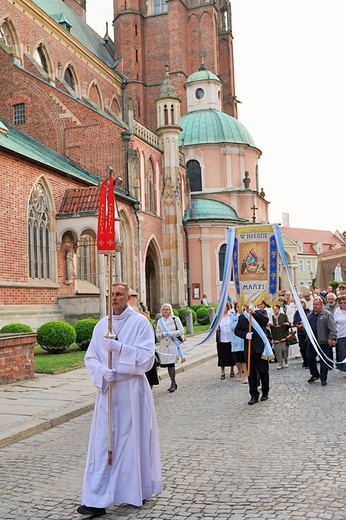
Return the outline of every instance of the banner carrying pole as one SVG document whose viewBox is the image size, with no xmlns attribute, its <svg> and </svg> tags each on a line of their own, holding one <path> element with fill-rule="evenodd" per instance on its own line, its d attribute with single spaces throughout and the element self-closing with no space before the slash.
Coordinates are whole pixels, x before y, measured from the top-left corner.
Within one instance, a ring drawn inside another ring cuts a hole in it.
<svg viewBox="0 0 346 520">
<path fill-rule="evenodd" d="M 112 393 L 113 387 L 112 382 L 108 382 L 108 465 L 112 465 L 113 437 L 113 433 L 112 428 L 113 424 L 112 403 Z M 110 338 L 114 337 L 112 329 L 112 260 L 113 254 L 107 254 L 108 260 L 108 277 L 109 281 L 108 288 L 108 330 L 106 338 Z M 108 368 L 112 370 L 112 352 L 108 350 Z"/>
<path fill-rule="evenodd" d="M 114 186 L 113 169 L 108 166 L 106 179 L 101 184 L 99 208 L 98 221 L 97 248 L 98 252 L 106 255 L 108 262 L 108 322 L 106 339 L 115 338 L 113 331 L 112 324 L 112 267 L 113 256 L 115 249 L 115 203 Z M 112 466 L 113 436 L 112 392 L 113 388 L 112 382 L 108 382 L 108 464 Z M 112 352 L 108 351 L 108 368 L 112 370 Z"/>
<path fill-rule="evenodd" d="M 252 341 L 250 338 L 248 341 L 247 366 L 247 371 L 248 377 L 250 376 L 251 366 L 251 353 Z M 252 324 L 252 314 L 253 313 L 249 312 L 249 325 L 248 332 L 251 332 Z"/>
</svg>

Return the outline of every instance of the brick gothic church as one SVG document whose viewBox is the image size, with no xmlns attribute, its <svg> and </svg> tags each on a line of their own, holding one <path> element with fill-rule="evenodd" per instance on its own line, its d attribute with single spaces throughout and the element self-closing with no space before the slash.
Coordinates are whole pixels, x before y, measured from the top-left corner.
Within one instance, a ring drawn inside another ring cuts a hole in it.
<svg viewBox="0 0 346 520">
<path fill-rule="evenodd" d="M 0 326 L 14 321 L 26 323 L 34 327 L 53 319 L 63 319 L 73 322 L 82 317 L 106 314 L 106 259 L 96 251 L 96 238 L 99 184 L 111 166 L 115 174 L 118 218 L 116 224 L 117 243 L 113 271 L 114 280 L 126 280 L 132 288 L 136 306 L 141 302 L 154 315 L 165 301 L 178 306 L 198 303 L 204 291 L 209 301 L 217 302 L 222 276 L 228 226 L 251 222 L 255 211 L 257 223 L 268 221 L 268 204 L 259 188 L 258 161 L 261 154 L 248 131 L 238 120 L 234 76 L 230 0 L 203 1 L 197 0 L 114 0 L 114 35 L 107 32 L 102 38 L 86 24 L 86 0 L 3 0 L 0 5 L 0 177 L 1 181 L 0 218 Z"/>
</svg>

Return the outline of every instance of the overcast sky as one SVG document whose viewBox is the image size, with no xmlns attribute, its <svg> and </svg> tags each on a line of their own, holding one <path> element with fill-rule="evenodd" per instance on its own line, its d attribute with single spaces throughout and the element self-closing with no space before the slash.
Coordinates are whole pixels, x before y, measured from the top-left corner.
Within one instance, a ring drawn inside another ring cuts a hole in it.
<svg viewBox="0 0 346 520">
<path fill-rule="evenodd" d="M 346 153 L 346 105 L 345 40 L 346 0 L 331 0 L 327 2 L 320 0 L 231 0 L 233 26 L 236 96 L 242 103 L 238 105 L 238 118 L 248 129 L 262 154 L 259 164 L 260 188 L 264 188 L 266 199 L 270 201 L 269 214 L 271 223 L 282 223 L 282 213 L 289 213 L 291 227 L 317 229 L 342 232 L 346 230 L 346 220 L 345 205 L 342 193 L 346 192 L 344 157 Z M 112 0 L 87 0 L 87 22 L 103 35 L 105 28 L 105 20 L 109 21 L 109 32 L 112 32 Z"/>
</svg>

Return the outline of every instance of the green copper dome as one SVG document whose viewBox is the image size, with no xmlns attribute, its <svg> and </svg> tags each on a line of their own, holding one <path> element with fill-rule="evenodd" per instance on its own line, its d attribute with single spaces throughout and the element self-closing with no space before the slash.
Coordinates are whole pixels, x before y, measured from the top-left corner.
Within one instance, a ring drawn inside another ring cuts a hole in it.
<svg viewBox="0 0 346 520">
<path fill-rule="evenodd" d="M 256 147 L 254 142 L 248 130 L 236 119 L 229 115 L 214 109 L 209 109 L 205 110 L 198 110 L 190 112 L 181 117 L 181 126 L 183 130 L 179 136 L 179 146 L 221 143 L 232 143 L 245 144 L 254 147 Z"/>
<path fill-rule="evenodd" d="M 196 81 L 215 80 L 221 83 L 220 79 L 213 73 L 211 71 L 205 70 L 199 70 L 189 76 L 185 84 L 186 85 L 187 85 Z"/>
<path fill-rule="evenodd" d="M 248 222 L 248 220 L 246 219 L 239 218 L 235 210 L 231 207 L 221 202 L 207 199 L 192 198 L 190 207 L 185 211 L 184 217 L 184 221 L 212 220 L 227 221 Z"/>
</svg>

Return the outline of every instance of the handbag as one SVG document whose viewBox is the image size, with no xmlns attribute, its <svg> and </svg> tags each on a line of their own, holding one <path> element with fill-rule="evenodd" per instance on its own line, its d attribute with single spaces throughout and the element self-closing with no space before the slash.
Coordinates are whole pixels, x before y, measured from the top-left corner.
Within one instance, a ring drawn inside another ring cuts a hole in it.
<svg viewBox="0 0 346 520">
<path fill-rule="evenodd" d="M 288 346 L 293 345 L 298 343 L 298 340 L 295 332 L 292 332 L 292 334 L 286 337 L 286 345 Z"/>
<path fill-rule="evenodd" d="M 181 336 L 183 335 L 180 335 L 176 336 L 176 339 L 181 343 L 185 342 L 185 337 Z M 175 326 L 176 330 L 178 330 L 178 329 L 174 316 L 173 319 Z"/>
<path fill-rule="evenodd" d="M 161 366 L 161 362 L 159 354 L 159 353 L 155 348 L 154 367 L 156 367 L 156 368 Z"/>
</svg>

